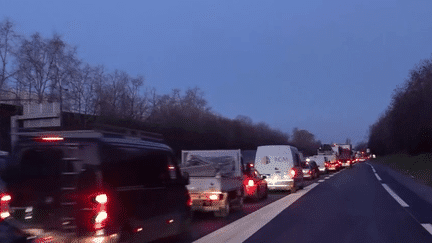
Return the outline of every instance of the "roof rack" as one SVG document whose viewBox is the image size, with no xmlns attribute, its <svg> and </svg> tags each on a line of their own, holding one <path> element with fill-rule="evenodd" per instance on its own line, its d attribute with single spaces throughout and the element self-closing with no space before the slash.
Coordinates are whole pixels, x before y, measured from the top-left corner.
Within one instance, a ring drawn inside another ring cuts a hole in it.
<svg viewBox="0 0 432 243">
<path fill-rule="evenodd" d="M 163 135 L 161 134 L 155 133 L 139 130 L 122 127 L 118 127 L 109 125 L 101 124 L 94 124 L 93 126 L 93 130 L 96 131 L 104 133 L 108 133 L 112 134 L 125 136 L 136 137 L 143 139 L 151 139 L 159 141 L 164 141 Z"/>
</svg>

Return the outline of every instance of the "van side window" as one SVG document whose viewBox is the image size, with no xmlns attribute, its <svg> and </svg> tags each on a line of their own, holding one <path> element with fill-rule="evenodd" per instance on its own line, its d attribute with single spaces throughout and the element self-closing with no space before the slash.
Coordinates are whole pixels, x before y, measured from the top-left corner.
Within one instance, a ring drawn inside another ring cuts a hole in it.
<svg viewBox="0 0 432 243">
<path fill-rule="evenodd" d="M 300 166 L 300 161 L 299 154 L 297 153 L 295 153 L 294 160 L 294 165 L 296 166 Z"/>
</svg>

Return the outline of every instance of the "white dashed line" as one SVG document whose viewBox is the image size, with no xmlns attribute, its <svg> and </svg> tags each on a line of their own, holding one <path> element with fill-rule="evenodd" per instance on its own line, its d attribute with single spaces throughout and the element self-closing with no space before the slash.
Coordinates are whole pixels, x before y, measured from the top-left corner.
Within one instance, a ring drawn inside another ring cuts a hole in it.
<svg viewBox="0 0 432 243">
<path fill-rule="evenodd" d="M 394 192 L 385 184 L 383 182 L 382 185 L 393 198 L 403 207 L 409 207 L 409 205 L 405 202 Z"/>
<path fill-rule="evenodd" d="M 429 232 L 432 236 L 432 225 L 430 224 L 420 224 Z"/>
<path fill-rule="evenodd" d="M 287 208 L 305 194 L 318 185 L 318 183 L 314 183 L 294 194 L 290 194 L 280 199 L 265 206 L 260 209 L 237 220 L 193 242 L 196 243 L 209 243 L 228 242 L 232 243 L 243 242 Z"/>
<path fill-rule="evenodd" d="M 374 173 L 378 180 L 381 181 L 382 180 L 377 173 Z"/>
<path fill-rule="evenodd" d="M 324 182 L 326 180 L 320 180 L 317 182 Z"/>
</svg>

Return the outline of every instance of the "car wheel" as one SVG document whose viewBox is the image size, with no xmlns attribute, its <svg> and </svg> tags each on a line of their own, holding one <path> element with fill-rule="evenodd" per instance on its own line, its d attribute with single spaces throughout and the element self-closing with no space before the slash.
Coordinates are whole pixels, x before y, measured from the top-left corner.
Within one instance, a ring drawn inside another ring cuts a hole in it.
<svg viewBox="0 0 432 243">
<path fill-rule="evenodd" d="M 290 190 L 291 193 L 295 193 L 297 190 L 295 183 L 292 188 Z"/>
<path fill-rule="evenodd" d="M 214 214 L 215 217 L 220 217 L 224 218 L 228 216 L 230 211 L 230 207 L 229 202 L 225 205 L 225 207 L 220 209 L 219 211 L 215 211 Z"/>
<path fill-rule="evenodd" d="M 244 203 L 244 196 L 242 195 L 239 199 L 238 205 L 237 206 L 237 210 L 242 210 Z"/>
<path fill-rule="evenodd" d="M 264 199 L 266 199 L 268 198 L 268 187 L 265 188 Z"/>
</svg>

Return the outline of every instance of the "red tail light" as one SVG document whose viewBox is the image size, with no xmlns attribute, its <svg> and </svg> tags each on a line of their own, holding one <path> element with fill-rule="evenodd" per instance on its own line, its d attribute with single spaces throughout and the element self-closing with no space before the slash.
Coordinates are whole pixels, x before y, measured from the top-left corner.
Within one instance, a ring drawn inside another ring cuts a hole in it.
<svg viewBox="0 0 432 243">
<path fill-rule="evenodd" d="M 64 139 L 63 137 L 57 136 L 42 136 L 44 137 L 39 137 L 33 138 L 34 141 L 39 142 L 54 142 L 63 141 Z"/>
<path fill-rule="evenodd" d="M 295 170 L 293 169 L 291 169 L 290 174 L 291 179 L 292 178 L 296 177 L 296 173 L 297 174 Z"/>
<path fill-rule="evenodd" d="M 248 186 L 253 187 L 254 185 L 254 181 L 253 180 L 249 180 L 248 182 Z"/>
<path fill-rule="evenodd" d="M 186 205 L 189 207 L 191 207 L 193 203 L 192 204 L 192 200 L 188 192 L 187 194 L 187 200 Z"/>
<path fill-rule="evenodd" d="M 11 200 L 11 196 L 8 194 L 7 194 L 3 193 L 5 194 L 0 194 L 1 199 L 0 200 L 0 222 L 4 220 L 6 218 L 10 216 L 9 207 L 9 203 Z"/>
<path fill-rule="evenodd" d="M 108 217 L 107 208 L 108 198 L 106 194 L 99 194 L 95 196 L 94 200 L 96 204 L 95 206 L 96 212 L 95 210 L 96 214 L 93 219 L 94 229 L 96 230 L 104 228 L 106 225 Z"/>
</svg>

